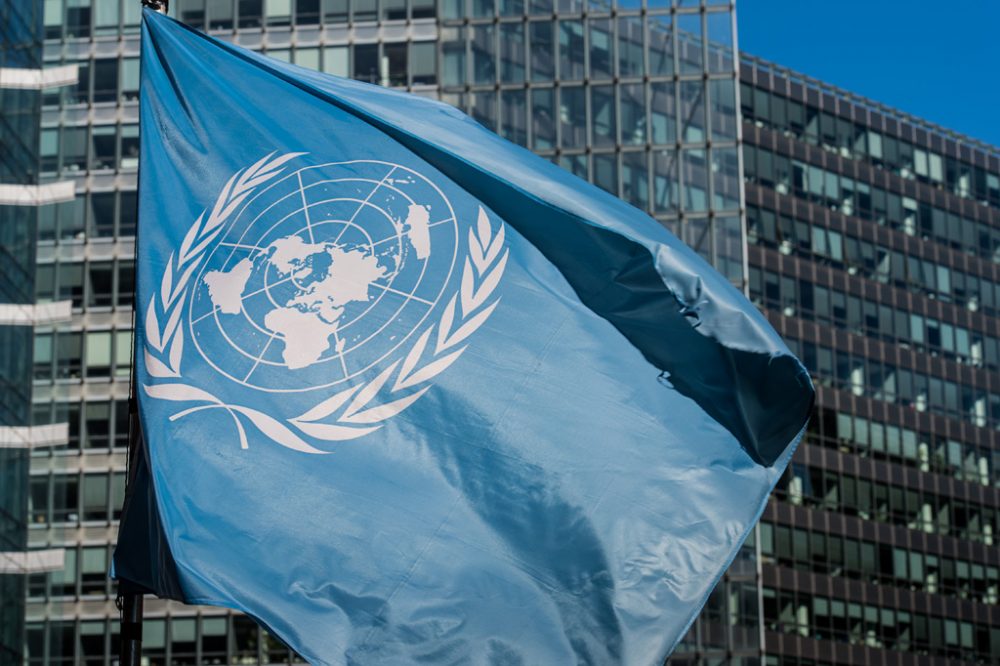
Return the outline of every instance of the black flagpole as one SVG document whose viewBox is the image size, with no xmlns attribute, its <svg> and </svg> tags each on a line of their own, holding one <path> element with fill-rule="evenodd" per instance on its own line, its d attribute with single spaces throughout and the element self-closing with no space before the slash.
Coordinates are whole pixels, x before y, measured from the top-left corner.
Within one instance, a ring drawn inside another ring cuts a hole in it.
<svg viewBox="0 0 1000 666">
<path fill-rule="evenodd" d="M 120 666 L 141 666 L 142 627 L 143 617 L 143 592 L 126 581 L 119 581 L 117 605 L 121 613 L 120 620 L 120 641 L 119 660 Z M 127 484 L 133 484 L 136 473 L 135 465 L 137 447 L 141 445 L 137 400 L 134 387 L 135 377 L 135 346 L 133 342 L 130 383 L 129 414 L 129 445 L 127 455 Z M 140 0 L 143 6 L 160 13 L 166 14 L 169 7 L 169 0 Z M 135 299 L 133 305 L 133 331 L 135 324 Z M 138 245 L 136 241 L 136 256 L 138 253 Z"/>
</svg>

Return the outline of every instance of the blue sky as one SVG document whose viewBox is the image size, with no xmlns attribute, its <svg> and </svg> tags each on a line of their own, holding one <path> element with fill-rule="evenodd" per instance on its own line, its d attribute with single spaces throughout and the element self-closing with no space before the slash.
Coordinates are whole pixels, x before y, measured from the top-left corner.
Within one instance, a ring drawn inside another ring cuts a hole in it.
<svg viewBox="0 0 1000 666">
<path fill-rule="evenodd" d="M 766 59 L 1000 147 L 1000 0 L 736 0 L 740 50 Z"/>
</svg>

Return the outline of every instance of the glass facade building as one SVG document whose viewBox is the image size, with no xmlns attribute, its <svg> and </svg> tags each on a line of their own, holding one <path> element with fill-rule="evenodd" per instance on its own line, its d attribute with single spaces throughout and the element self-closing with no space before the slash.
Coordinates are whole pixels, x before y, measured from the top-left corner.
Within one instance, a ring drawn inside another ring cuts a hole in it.
<svg viewBox="0 0 1000 666">
<path fill-rule="evenodd" d="M 766 664 L 861 664 L 1000 663 L 1000 332 L 1000 150 L 763 61 L 744 56 L 741 69 L 750 295 L 815 375 L 818 406 L 807 435 L 763 516 L 759 529 Z"/>
<path fill-rule="evenodd" d="M 716 265 L 738 286 L 746 281 L 734 6 L 727 0 L 630 0 L 618 3 L 559 0 L 171 0 L 170 14 L 217 37 L 303 66 L 436 98 L 460 107 L 488 127 L 651 213 Z M 34 293 L 39 303 L 71 302 L 69 321 L 35 328 L 32 421 L 37 425 L 68 423 L 67 445 L 33 453 L 27 511 L 30 543 L 37 548 L 66 548 L 63 569 L 27 577 L 26 664 L 115 664 L 119 624 L 112 585 L 105 577 L 124 491 L 138 147 L 139 0 L 44 0 L 44 66 L 79 68 L 76 84 L 43 93 L 38 157 L 42 181 L 74 181 L 76 197 L 39 209 Z M 147 599 L 143 657 L 151 664 L 288 663 L 295 656 L 246 617 L 217 608 L 193 607 Z M 748 664 L 760 663 L 758 568 L 754 540 L 745 549 L 683 645 L 687 661 L 732 655 Z"/>
<path fill-rule="evenodd" d="M 17 556 L 27 549 L 27 510 L 28 452 L 26 448 L 0 444 L 0 664 L 17 664 L 21 653 L 24 624 L 25 574 Z M 37 185 L 37 139 L 40 105 L 40 91 L 4 86 L 7 76 L 0 76 L 0 183 L 9 187 Z M 34 303 L 35 207 L 17 205 L 9 198 L 0 194 L 0 309 L 7 310 Z M 13 325 L 9 319 L 0 324 L 0 427 L 8 431 L 30 424 L 31 401 L 30 358 L 25 358 L 24 350 L 31 350 L 32 328 L 25 325 Z M 22 0 L 0 4 L 0 72 L 39 70 L 41 59 L 40 16 L 34 2 Z"/>
</svg>

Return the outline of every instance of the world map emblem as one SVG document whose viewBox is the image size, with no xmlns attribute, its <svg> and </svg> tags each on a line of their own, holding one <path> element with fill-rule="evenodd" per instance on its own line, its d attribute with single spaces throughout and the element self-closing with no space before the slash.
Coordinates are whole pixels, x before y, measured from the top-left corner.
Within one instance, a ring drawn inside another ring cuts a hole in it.
<svg viewBox="0 0 1000 666">
<path fill-rule="evenodd" d="M 195 404 L 172 414 L 171 421 L 208 410 L 222 410 L 231 418 L 243 448 L 248 448 L 247 426 L 254 428 L 278 444 L 304 452 L 325 453 L 322 443 L 355 439 L 371 433 L 416 402 L 465 350 L 471 336 L 490 316 L 500 300 L 495 293 L 506 266 L 505 229 L 480 206 L 475 223 L 461 224 L 448 197 L 431 178 L 400 164 L 371 160 L 314 163 L 304 159 L 305 153 L 271 154 L 230 177 L 213 205 L 202 212 L 169 259 L 158 288 L 145 309 L 143 358 L 146 371 L 155 380 L 142 387 L 151 398 Z M 236 405 L 218 395 L 227 382 L 265 397 Z M 213 370 L 211 381 L 193 381 L 185 368 L 194 356 Z M 275 406 L 298 406 L 289 414 L 276 414 Z"/>
</svg>

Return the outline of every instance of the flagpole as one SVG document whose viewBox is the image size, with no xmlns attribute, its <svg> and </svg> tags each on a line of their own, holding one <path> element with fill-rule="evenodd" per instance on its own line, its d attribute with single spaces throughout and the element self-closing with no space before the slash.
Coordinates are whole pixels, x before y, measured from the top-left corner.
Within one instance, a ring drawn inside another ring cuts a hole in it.
<svg viewBox="0 0 1000 666">
<path fill-rule="evenodd" d="M 120 612 L 120 631 L 119 666 L 141 666 L 141 654 L 143 611 L 143 592 L 127 581 L 119 579 L 116 604 Z M 141 430 L 139 422 L 138 405 L 134 391 L 135 373 L 134 342 L 133 344 L 133 358 L 130 382 L 129 415 L 128 423 L 129 435 L 126 468 L 127 490 L 130 490 L 137 474 L 137 450 L 141 443 Z M 135 324 L 134 307 L 133 303 L 133 329 Z M 126 499 L 130 495 L 126 491 Z"/>
<path fill-rule="evenodd" d="M 141 666 L 141 655 L 143 612 L 144 601 L 143 592 L 119 580 L 118 599 L 118 606 L 121 613 L 120 620 L 120 639 L 119 662 L 120 666 Z M 127 455 L 127 483 L 133 483 L 136 472 L 134 465 L 136 458 L 136 448 L 141 445 L 137 400 L 134 389 L 135 373 L 135 351 L 133 343 L 130 383 L 129 416 L 129 443 Z M 142 6 L 166 15 L 169 8 L 169 0 L 140 0 Z M 133 331 L 135 322 L 135 302 L 133 302 Z"/>
</svg>

